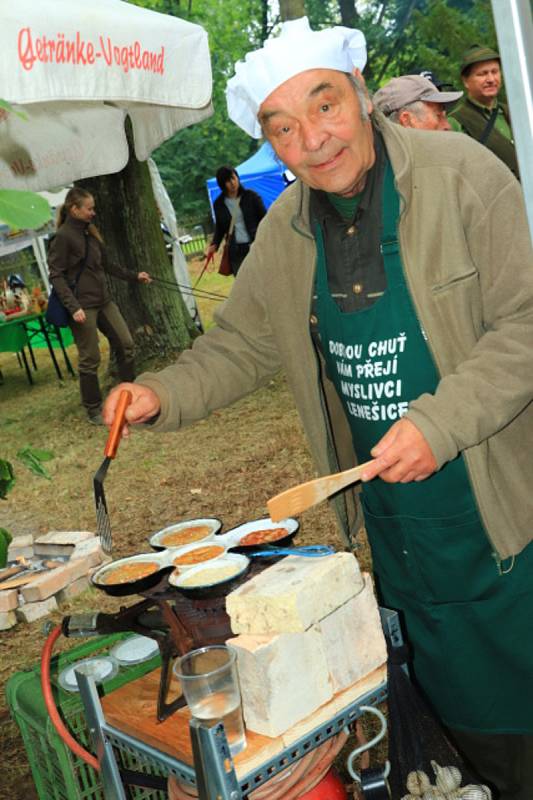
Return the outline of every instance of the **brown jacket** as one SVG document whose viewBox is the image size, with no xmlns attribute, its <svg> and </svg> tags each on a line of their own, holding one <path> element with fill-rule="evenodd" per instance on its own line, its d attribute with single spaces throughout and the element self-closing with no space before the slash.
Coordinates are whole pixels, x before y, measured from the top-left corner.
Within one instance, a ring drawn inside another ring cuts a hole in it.
<svg viewBox="0 0 533 800">
<path fill-rule="evenodd" d="M 88 233 L 86 223 L 67 216 L 66 220 L 58 229 L 50 244 L 47 258 L 49 269 L 50 280 L 62 303 L 72 315 L 81 308 L 98 308 L 111 300 L 105 276 L 106 271 L 120 278 L 137 283 L 137 274 L 127 271 L 121 267 L 109 264 L 106 259 L 104 247 L 96 237 Z M 85 258 L 86 262 L 74 292 L 71 287 Z"/>
<path fill-rule="evenodd" d="M 466 136 L 406 129 L 374 114 L 384 138 L 402 200 L 399 239 L 406 280 L 441 378 L 435 394 L 424 394 L 411 403 L 407 416 L 424 434 L 440 466 L 463 451 L 479 510 L 494 548 L 502 558 L 517 553 L 532 539 L 533 415 L 533 255 L 520 185 L 507 168 L 485 148 Z M 137 379 L 156 391 L 161 401 L 161 413 L 152 430 L 170 430 L 192 422 L 254 390 L 283 367 L 295 399 L 320 475 L 355 463 L 348 425 L 338 396 L 324 374 L 308 331 L 317 250 L 308 223 L 308 190 L 298 182 L 285 190 L 264 219 L 230 296 L 216 316 L 217 326 L 196 340 L 192 349 L 183 353 L 177 362 L 158 373 L 146 373 Z M 348 489 L 337 504 L 346 537 L 354 537 L 359 523 L 353 508 L 354 493 Z"/>
</svg>

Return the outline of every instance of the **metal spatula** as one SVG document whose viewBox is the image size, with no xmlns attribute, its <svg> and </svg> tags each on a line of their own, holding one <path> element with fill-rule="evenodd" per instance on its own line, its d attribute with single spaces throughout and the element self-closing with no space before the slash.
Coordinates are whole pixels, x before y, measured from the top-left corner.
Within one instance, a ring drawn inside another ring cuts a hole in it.
<svg viewBox="0 0 533 800">
<path fill-rule="evenodd" d="M 104 553 L 112 554 L 112 537 L 103 484 L 111 460 L 115 458 L 118 448 L 125 419 L 125 412 L 132 399 L 131 391 L 123 390 L 120 394 L 113 423 L 110 429 L 104 451 L 105 458 L 95 475 L 93 481 L 96 509 L 97 531 Z"/>
<path fill-rule="evenodd" d="M 372 462 L 370 461 L 348 470 L 309 481 L 287 490 L 279 494 L 267 501 L 267 506 L 272 522 L 278 522 L 286 518 L 295 516 L 320 502 L 345 487 L 359 480 L 362 472 Z"/>
</svg>

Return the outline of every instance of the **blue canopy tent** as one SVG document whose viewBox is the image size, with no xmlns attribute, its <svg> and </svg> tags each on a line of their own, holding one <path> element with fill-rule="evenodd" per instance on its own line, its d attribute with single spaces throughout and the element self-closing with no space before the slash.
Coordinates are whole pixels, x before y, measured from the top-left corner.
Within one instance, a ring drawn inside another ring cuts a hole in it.
<svg viewBox="0 0 533 800">
<path fill-rule="evenodd" d="M 267 209 L 275 200 L 287 184 L 283 177 L 283 173 L 286 169 L 285 165 L 277 159 L 270 144 L 266 141 L 251 157 L 235 168 L 238 173 L 243 186 L 256 192 L 261 196 Z M 213 211 L 213 203 L 221 192 L 214 177 L 206 181 L 211 208 Z"/>
</svg>

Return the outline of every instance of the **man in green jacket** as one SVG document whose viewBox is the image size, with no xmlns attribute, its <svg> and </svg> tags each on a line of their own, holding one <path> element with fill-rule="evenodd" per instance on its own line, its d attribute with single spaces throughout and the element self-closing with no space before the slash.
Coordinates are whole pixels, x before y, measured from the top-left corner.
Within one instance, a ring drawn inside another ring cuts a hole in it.
<svg viewBox="0 0 533 800">
<path fill-rule="evenodd" d="M 342 492 L 335 503 L 346 545 L 354 544 L 363 509 L 380 601 L 402 612 L 412 650 L 414 675 L 442 720 L 485 781 L 498 786 L 500 800 L 525 800 L 533 795 L 533 703 L 530 686 L 533 669 L 533 644 L 529 633 L 533 611 L 531 521 L 533 514 L 531 436 L 533 425 L 531 346 L 533 339 L 533 256 L 520 186 L 502 163 L 473 140 L 443 132 L 401 128 L 373 111 L 360 74 L 366 58 L 361 33 L 342 27 L 313 33 L 305 19 L 285 23 L 281 35 L 239 63 L 227 89 L 229 116 L 253 137 L 265 136 L 298 180 L 284 191 L 262 222 L 229 298 L 216 315 L 217 323 L 171 366 L 126 385 L 134 396 L 127 413 L 128 424 L 146 423 L 152 431 L 175 430 L 241 398 L 284 369 L 320 475 L 373 459 L 365 471 L 362 493 Z M 107 399 L 103 417 L 109 425 L 115 412 L 119 386 Z"/>
<path fill-rule="evenodd" d="M 467 134 L 486 146 L 508 166 L 518 179 L 519 177 L 518 166 L 508 106 L 498 100 L 502 80 L 500 58 L 499 54 L 490 48 L 476 44 L 467 49 L 463 56 L 461 67 L 461 77 L 467 93 L 448 116 L 453 129 Z"/>
</svg>

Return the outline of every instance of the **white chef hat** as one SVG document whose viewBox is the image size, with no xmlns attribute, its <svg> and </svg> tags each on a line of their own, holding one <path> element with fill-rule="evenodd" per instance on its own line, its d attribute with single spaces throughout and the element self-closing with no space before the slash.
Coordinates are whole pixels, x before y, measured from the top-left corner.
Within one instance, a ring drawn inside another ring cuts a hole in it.
<svg viewBox="0 0 533 800">
<path fill-rule="evenodd" d="M 247 54 L 244 61 L 237 62 L 234 75 L 227 84 L 226 95 L 229 118 L 251 136 L 259 139 L 262 135 L 257 115 L 262 102 L 280 85 L 301 72 L 312 69 L 331 69 L 349 73 L 355 68 L 362 70 L 366 63 L 366 41 L 362 31 L 340 26 L 313 32 L 306 17 L 284 22 L 279 37 L 267 40 L 262 48 Z"/>
</svg>

